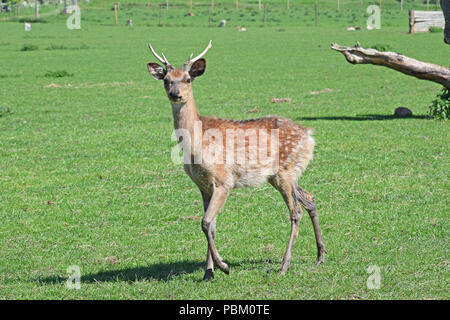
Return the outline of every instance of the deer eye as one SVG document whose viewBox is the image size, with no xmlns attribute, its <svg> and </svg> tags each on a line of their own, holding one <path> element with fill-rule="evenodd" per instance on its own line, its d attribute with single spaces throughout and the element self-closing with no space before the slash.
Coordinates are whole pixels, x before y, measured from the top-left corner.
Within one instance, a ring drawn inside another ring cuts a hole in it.
<svg viewBox="0 0 450 320">
<path fill-rule="evenodd" d="M 188 83 L 191 83 L 192 79 L 191 81 L 191 78 L 189 78 L 185 81 Z"/>
</svg>

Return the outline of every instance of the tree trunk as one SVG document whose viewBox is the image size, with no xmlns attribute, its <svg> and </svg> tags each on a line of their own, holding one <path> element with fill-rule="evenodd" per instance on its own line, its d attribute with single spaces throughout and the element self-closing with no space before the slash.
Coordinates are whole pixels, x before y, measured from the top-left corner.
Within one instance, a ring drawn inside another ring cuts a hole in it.
<svg viewBox="0 0 450 320">
<path fill-rule="evenodd" d="M 399 54 L 394 52 L 380 52 L 374 49 L 363 49 L 358 42 L 354 47 L 342 46 L 332 42 L 331 49 L 341 52 L 350 63 L 355 64 L 370 64 L 384 66 L 414 77 L 425 80 L 433 81 L 442 85 L 448 89 L 450 89 L 450 68 L 416 60 Z"/>
<path fill-rule="evenodd" d="M 440 2 L 442 10 L 443 10 L 445 20 L 444 39 L 444 41 L 448 44 L 450 44 L 450 0 L 441 0 Z"/>
</svg>

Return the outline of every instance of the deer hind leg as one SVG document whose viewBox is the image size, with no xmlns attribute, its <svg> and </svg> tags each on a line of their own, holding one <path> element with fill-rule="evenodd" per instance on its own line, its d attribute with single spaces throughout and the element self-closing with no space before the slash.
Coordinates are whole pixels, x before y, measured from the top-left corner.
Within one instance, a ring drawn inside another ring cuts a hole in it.
<svg viewBox="0 0 450 320">
<path fill-rule="evenodd" d="M 216 217 L 218 213 L 223 206 L 225 202 L 229 192 L 229 190 L 223 187 L 217 187 L 214 191 L 209 203 L 208 207 L 205 212 L 204 216 L 202 220 L 202 229 L 207 239 L 208 243 L 207 270 L 213 265 L 208 257 L 210 257 L 216 266 L 225 273 L 229 275 L 229 267 L 223 260 L 218 253 L 215 244 L 214 240 L 215 236 L 215 231 Z M 208 271 L 206 271 L 204 276 L 207 276 Z"/>
<path fill-rule="evenodd" d="M 320 226 L 319 224 L 317 211 L 314 196 L 296 184 L 295 187 L 294 192 L 296 200 L 306 209 L 310 216 L 313 225 L 316 241 L 318 251 L 317 255 L 316 264 L 318 265 L 324 262 L 324 256 L 327 252 L 323 241 Z"/>
<path fill-rule="evenodd" d="M 290 266 L 290 262 L 291 260 L 293 247 L 298 234 L 299 225 L 302 218 L 303 213 L 300 204 L 294 195 L 295 186 L 289 181 L 283 180 L 279 178 L 275 178 L 269 182 L 279 191 L 283 198 L 288 208 L 290 213 L 291 229 L 290 236 L 287 248 L 285 252 L 279 272 L 282 274 L 286 273 Z"/>
</svg>

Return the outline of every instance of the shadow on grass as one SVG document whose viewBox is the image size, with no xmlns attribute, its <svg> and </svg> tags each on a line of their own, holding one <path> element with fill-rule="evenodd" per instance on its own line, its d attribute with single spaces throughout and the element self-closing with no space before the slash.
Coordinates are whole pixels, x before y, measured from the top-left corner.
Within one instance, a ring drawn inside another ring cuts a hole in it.
<svg viewBox="0 0 450 320">
<path fill-rule="evenodd" d="M 131 282 L 149 280 L 154 280 L 166 282 L 177 276 L 201 271 L 202 274 L 197 281 L 202 281 L 204 266 L 205 268 L 205 262 L 192 261 L 181 261 L 183 262 L 167 263 L 158 263 L 144 267 L 128 268 L 117 270 L 108 270 L 102 271 L 92 274 L 81 275 L 81 283 L 121 282 Z M 50 284 L 65 283 L 68 278 L 58 275 L 46 277 L 40 277 L 35 280 L 43 284 Z M 246 260 L 246 262 L 228 263 L 231 268 L 236 267 L 240 267 L 250 262 Z M 250 261 L 251 264 L 269 264 L 273 261 L 261 260 L 256 261 Z M 219 269 L 214 272 L 221 272 Z"/>
<path fill-rule="evenodd" d="M 387 120 L 410 119 L 428 119 L 427 115 L 422 115 L 400 116 L 388 115 L 370 114 L 364 114 L 366 115 L 346 116 L 335 116 L 313 117 L 297 117 L 296 120 L 337 120 L 360 121 L 364 121 L 383 120 Z"/>
</svg>

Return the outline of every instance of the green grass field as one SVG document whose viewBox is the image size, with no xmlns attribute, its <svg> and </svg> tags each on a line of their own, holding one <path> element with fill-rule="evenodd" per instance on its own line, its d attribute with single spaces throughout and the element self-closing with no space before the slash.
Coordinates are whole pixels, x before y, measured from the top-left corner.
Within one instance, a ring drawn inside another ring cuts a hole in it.
<svg viewBox="0 0 450 320">
<path fill-rule="evenodd" d="M 321 13 L 318 28 L 309 19 L 314 11 L 291 11 L 306 20 L 289 18 L 290 12 L 280 7 L 272 13 L 264 29 L 260 11 L 252 23 L 250 10 L 239 20 L 239 11 L 222 15 L 230 21 L 226 28 L 208 28 L 208 8 L 196 11 L 195 22 L 184 16 L 187 8 L 173 8 L 164 13 L 163 27 L 157 27 L 159 9 L 131 7 L 134 27 L 124 27 L 129 14 L 120 15 L 120 24 L 114 27 L 114 14 L 105 0 L 103 10 L 82 6 L 82 30 L 67 30 L 64 16 L 46 16 L 46 23 L 32 23 L 32 32 L 24 32 L 23 23 L 0 21 L 0 299 L 449 299 L 449 263 L 449 122 L 426 119 L 428 107 L 441 86 L 413 78 L 385 68 L 365 65 L 353 66 L 328 46 L 334 41 L 345 46 L 359 42 L 365 47 L 383 44 L 405 55 L 441 65 L 449 65 L 450 52 L 441 33 L 408 35 L 408 11 L 399 12 L 397 2 L 390 1 L 393 9 L 382 11 L 382 30 L 346 32 L 346 25 L 363 25 L 368 16 L 356 0 L 357 18 L 329 3 L 328 16 Z M 302 220 L 290 270 L 284 277 L 277 273 L 290 234 L 289 214 L 278 192 L 268 184 L 258 188 L 234 190 L 218 218 L 216 245 L 232 269 L 229 277 L 217 270 L 213 282 L 201 282 L 206 254 L 206 240 L 199 224 L 203 213 L 200 194 L 180 165 L 171 162 L 173 123 L 171 109 L 161 83 L 150 78 L 145 63 L 155 60 L 147 48 L 148 40 L 178 66 L 193 52 L 198 54 L 212 38 L 214 47 L 207 53 L 207 72 L 193 84 L 197 107 L 202 114 L 239 119 L 277 114 L 314 128 L 316 141 L 315 158 L 298 183 L 315 195 L 327 253 L 325 264 L 315 267 L 316 248 L 312 226 L 307 214 Z M 81 290 L 66 288 L 67 268 L 73 264 L 81 268 Z M 377 290 L 367 289 L 368 266 L 379 266 L 382 286 Z M 391 116 L 398 106 L 411 108 L 415 117 L 402 119 Z M 291 97 L 291 103 L 273 104 L 272 98 Z M 235 25 L 248 26 L 248 32 L 237 32 Z M 223 17 L 216 14 L 214 24 Z M 423 5 L 405 2 L 410 7 Z"/>
</svg>

